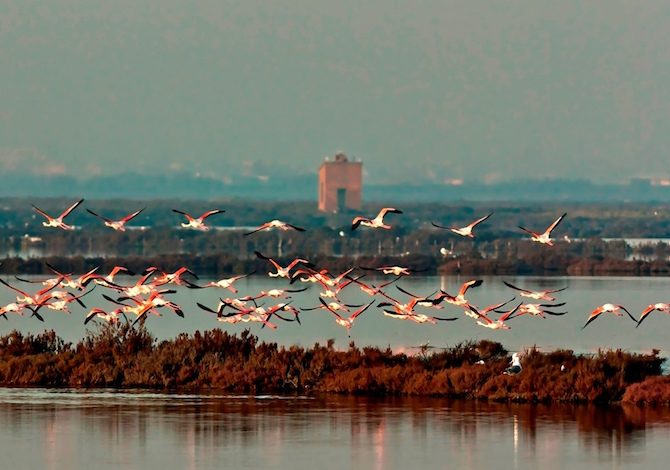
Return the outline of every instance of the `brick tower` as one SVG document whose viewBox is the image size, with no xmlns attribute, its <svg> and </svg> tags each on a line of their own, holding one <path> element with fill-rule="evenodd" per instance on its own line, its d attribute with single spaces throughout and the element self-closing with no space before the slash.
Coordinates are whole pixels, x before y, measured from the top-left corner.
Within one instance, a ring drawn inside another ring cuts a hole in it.
<svg viewBox="0 0 670 470">
<path fill-rule="evenodd" d="M 347 209 L 360 209 L 361 205 L 362 179 L 362 162 L 358 161 L 349 161 L 344 153 L 339 152 L 335 156 L 333 162 L 326 158 L 319 168 L 319 199 L 318 206 L 320 211 L 329 212 L 341 212 Z"/>
</svg>

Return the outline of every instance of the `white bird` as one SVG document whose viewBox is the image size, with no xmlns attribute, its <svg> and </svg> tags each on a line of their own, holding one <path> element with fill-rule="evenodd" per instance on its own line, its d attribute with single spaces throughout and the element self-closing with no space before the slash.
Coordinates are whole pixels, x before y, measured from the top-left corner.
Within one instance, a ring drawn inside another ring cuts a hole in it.
<svg viewBox="0 0 670 470">
<path fill-rule="evenodd" d="M 556 301 L 555 297 L 548 295 L 550 294 L 560 292 L 566 290 L 567 286 L 559 289 L 539 291 L 533 291 L 526 289 L 520 288 L 508 282 L 503 281 L 504 284 L 509 287 L 520 292 L 519 296 L 530 298 L 536 300 L 545 300 L 551 302 Z"/>
<path fill-rule="evenodd" d="M 657 304 L 652 304 L 647 307 L 641 314 L 636 327 L 637 328 L 651 312 L 655 311 L 664 312 L 670 314 L 670 304 L 666 303 L 655 303 Z"/>
<path fill-rule="evenodd" d="M 494 213 L 489 213 L 489 214 L 476 220 L 468 225 L 464 227 L 448 227 L 439 225 L 433 222 L 431 222 L 432 225 L 438 228 L 449 230 L 454 233 L 464 237 L 475 238 L 473 230 L 476 226 L 489 218 Z"/>
<path fill-rule="evenodd" d="M 256 256 L 261 259 L 269 261 L 278 271 L 274 273 L 270 272 L 269 271 L 268 276 L 273 277 L 281 277 L 289 279 L 291 278 L 290 274 L 290 270 L 294 268 L 297 264 L 302 263 L 308 265 L 310 264 L 308 260 L 297 258 L 292 261 L 288 266 L 284 267 L 280 265 L 273 259 L 268 257 L 257 251 L 255 251 Z"/>
<path fill-rule="evenodd" d="M 557 219 L 542 233 L 538 233 L 527 229 L 521 226 L 519 226 L 520 229 L 531 235 L 531 241 L 537 242 L 541 244 L 545 244 L 549 246 L 553 246 L 553 241 L 550 237 L 551 233 L 563 219 L 568 213 L 564 213 Z"/>
<path fill-rule="evenodd" d="M 360 226 L 366 226 L 372 228 L 378 228 L 389 229 L 393 228 L 390 225 L 384 224 L 383 220 L 384 216 L 388 213 L 393 213 L 402 214 L 402 211 L 394 208 L 382 208 L 378 214 L 374 219 L 371 219 L 360 216 L 355 217 L 352 222 L 351 230 L 353 231 Z"/>
<path fill-rule="evenodd" d="M 603 313 L 611 313 L 617 316 L 622 316 L 621 310 L 623 311 L 637 324 L 638 322 L 626 308 L 621 305 L 615 304 L 607 303 L 599 307 L 598 307 L 592 311 L 586 323 L 582 328 L 583 329 L 596 319 Z"/>
<path fill-rule="evenodd" d="M 213 215 L 223 213 L 226 211 L 218 209 L 208 211 L 203 214 L 199 217 L 195 218 L 188 214 L 179 210 L 172 209 L 173 212 L 180 214 L 186 217 L 188 223 L 181 223 L 182 228 L 191 228 L 197 230 L 204 231 L 208 231 L 210 228 L 204 222 L 207 218 Z"/>
<path fill-rule="evenodd" d="M 514 375 L 519 373 L 522 371 L 522 367 L 520 363 L 520 359 L 517 353 L 513 353 L 512 356 L 511 362 L 511 366 L 506 369 L 505 374 L 510 375 Z"/>
<path fill-rule="evenodd" d="M 51 217 L 51 216 L 34 205 L 32 205 L 33 209 L 41 215 L 45 217 L 48 220 L 42 223 L 43 226 L 48 227 L 60 228 L 66 230 L 74 230 L 74 226 L 69 225 L 64 223 L 64 219 L 77 207 L 85 200 L 81 199 L 73 204 L 56 218 Z"/>
<path fill-rule="evenodd" d="M 275 219 L 265 223 L 250 232 L 245 233 L 244 236 L 247 236 L 260 231 L 265 230 L 269 230 L 275 228 L 284 231 L 291 230 L 295 230 L 304 233 L 305 229 L 280 220 Z"/>
<path fill-rule="evenodd" d="M 96 217 L 100 218 L 104 223 L 104 225 L 116 231 L 124 232 L 126 231 L 125 224 L 131 220 L 141 213 L 144 209 L 144 208 L 131 213 L 123 218 L 119 220 L 112 220 L 103 216 L 99 215 L 93 211 L 87 208 L 86 210 L 91 214 Z"/>
</svg>

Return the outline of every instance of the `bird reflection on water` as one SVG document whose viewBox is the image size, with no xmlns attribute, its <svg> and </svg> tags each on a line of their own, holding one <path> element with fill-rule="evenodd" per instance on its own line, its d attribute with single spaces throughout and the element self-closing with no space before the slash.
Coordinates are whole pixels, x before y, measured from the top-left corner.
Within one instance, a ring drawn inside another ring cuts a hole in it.
<svg viewBox="0 0 670 470">
<path fill-rule="evenodd" d="M 313 468 L 315 462 L 322 462 L 325 469 L 336 464 L 361 468 L 385 468 L 418 464 L 437 467 L 448 461 L 458 467 L 492 465 L 506 462 L 531 468 L 550 457 L 557 467 L 590 461 L 624 463 L 633 458 L 652 464 L 663 461 L 663 454 L 651 451 L 670 437 L 670 410 L 630 407 L 558 406 L 528 405 L 404 398 L 381 399 L 333 396 L 312 398 L 223 396 L 5 389 L 0 391 L 0 449 L 9 461 L 19 463 L 21 467 L 82 468 L 94 459 L 112 467 L 121 465 L 133 468 L 203 468 L 223 465 L 237 468 L 267 466 Z"/>
</svg>

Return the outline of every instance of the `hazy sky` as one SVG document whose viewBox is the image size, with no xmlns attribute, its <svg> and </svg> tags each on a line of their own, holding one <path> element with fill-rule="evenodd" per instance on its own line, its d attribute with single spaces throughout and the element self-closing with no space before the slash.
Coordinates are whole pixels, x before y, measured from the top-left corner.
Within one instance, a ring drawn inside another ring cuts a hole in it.
<svg viewBox="0 0 670 470">
<path fill-rule="evenodd" d="M 288 0 L 284 1 L 84 0 L 0 0 L 0 169 L 30 164 L 42 171 L 110 172 L 135 167 L 142 172 L 182 168 L 233 178 L 240 170 L 273 174 L 276 165 L 312 172 L 324 156 L 339 150 L 363 159 L 369 180 L 442 179 L 456 177 L 586 177 L 609 180 L 626 179 L 632 175 L 670 175 L 670 4 L 667 0 L 499 1 Z"/>
</svg>

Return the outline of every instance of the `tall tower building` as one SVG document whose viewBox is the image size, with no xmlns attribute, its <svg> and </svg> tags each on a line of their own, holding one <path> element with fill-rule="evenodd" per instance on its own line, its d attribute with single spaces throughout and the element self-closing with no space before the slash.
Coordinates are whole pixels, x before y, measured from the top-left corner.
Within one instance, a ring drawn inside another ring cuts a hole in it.
<svg viewBox="0 0 670 470">
<path fill-rule="evenodd" d="M 362 181 L 362 162 L 358 161 L 349 161 L 347 157 L 344 153 L 339 152 L 335 156 L 333 162 L 326 158 L 319 168 L 319 201 L 318 206 L 320 211 L 331 212 L 341 212 L 347 209 L 360 209 L 361 205 Z"/>
</svg>

